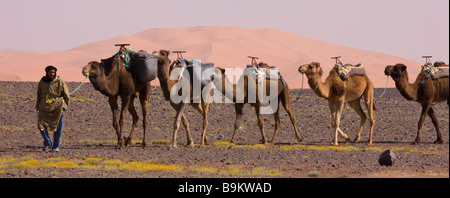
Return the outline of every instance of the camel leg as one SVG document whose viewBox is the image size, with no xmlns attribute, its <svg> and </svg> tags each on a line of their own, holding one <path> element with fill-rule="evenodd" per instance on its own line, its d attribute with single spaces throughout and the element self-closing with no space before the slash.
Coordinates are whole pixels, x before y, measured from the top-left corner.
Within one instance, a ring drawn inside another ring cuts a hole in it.
<svg viewBox="0 0 450 198">
<path fill-rule="evenodd" d="M 360 126 L 357 135 L 354 140 L 355 144 L 356 143 L 360 141 L 360 137 L 363 129 L 363 127 L 367 119 L 367 117 L 364 112 L 360 104 L 360 99 L 348 102 L 349 106 L 354 109 L 356 113 L 360 116 Z M 350 139 L 350 138 L 351 137 L 347 138 Z"/>
<path fill-rule="evenodd" d="M 116 132 L 117 138 L 118 140 L 117 147 L 120 148 L 120 144 L 122 137 L 120 132 L 119 117 L 119 109 L 117 99 L 119 98 L 116 96 L 111 96 L 113 97 L 109 97 L 109 102 L 111 109 L 113 117 L 113 123 L 112 123 L 114 128 Z"/>
<path fill-rule="evenodd" d="M 200 103 L 197 103 L 193 104 L 193 107 L 202 115 L 203 119 L 203 127 L 201 139 L 200 147 L 205 147 L 206 145 L 207 140 L 206 131 L 208 123 L 208 115 L 209 105 L 204 102 Z"/>
<path fill-rule="evenodd" d="M 132 116 L 133 119 L 132 126 L 130 133 L 128 137 L 124 139 L 126 147 L 132 144 L 132 137 L 136 127 L 137 123 L 139 119 L 139 117 L 136 111 L 134 103 L 135 95 L 132 95 L 130 99 L 130 103 L 128 109 L 128 110 Z"/>
<path fill-rule="evenodd" d="M 431 106 L 428 112 L 428 114 L 431 119 L 434 126 L 436 130 L 437 136 L 437 140 L 433 143 L 438 144 L 436 143 L 440 144 L 443 144 L 443 140 L 442 135 L 439 129 L 439 126 L 438 121 L 434 113 L 434 111 L 432 107 Z"/>
<path fill-rule="evenodd" d="M 125 142 L 122 136 L 123 129 L 125 125 L 125 121 L 127 110 L 129 107 L 130 100 L 130 96 L 121 96 L 122 104 L 120 115 L 119 123 L 120 127 L 119 130 L 120 132 L 120 136 L 118 144 L 119 144 L 119 148 L 124 149 L 126 145 L 125 146 Z"/>
<path fill-rule="evenodd" d="M 189 127 L 190 127 L 189 123 L 185 115 L 183 113 L 182 118 L 182 123 L 186 131 L 187 139 L 187 145 L 190 147 L 194 147 L 195 145 L 191 135 Z"/>
<path fill-rule="evenodd" d="M 176 141 L 177 136 L 177 132 L 179 128 L 180 124 L 181 117 L 184 115 L 184 111 L 186 104 L 182 102 L 178 105 L 176 116 L 174 124 L 174 129 L 173 136 L 171 144 L 171 147 L 176 148 L 177 148 L 177 139 Z"/>
<path fill-rule="evenodd" d="M 336 146 L 338 145 L 338 135 L 339 131 L 342 132 L 339 128 L 340 120 L 342 112 L 344 101 L 343 99 L 339 99 L 336 101 L 329 100 L 329 106 L 331 113 L 332 121 L 331 125 L 335 132 L 332 144 Z"/>
<path fill-rule="evenodd" d="M 230 141 L 230 143 L 235 143 L 235 135 L 240 126 L 240 122 L 243 114 L 243 111 L 244 103 L 235 103 L 235 113 L 236 115 L 234 127 L 234 131 L 232 137 Z"/>
<path fill-rule="evenodd" d="M 292 112 L 292 107 L 289 95 L 289 91 L 284 91 L 286 92 L 283 96 L 282 94 L 281 100 L 283 107 L 287 113 L 290 118 L 291 122 L 293 126 L 296 138 L 298 142 L 302 142 L 303 140 L 303 138 L 299 133 L 297 129 L 295 116 L 294 115 Z"/>
<path fill-rule="evenodd" d="M 263 144 L 267 144 L 267 140 L 264 130 L 264 120 L 262 114 L 260 112 L 260 106 L 255 106 L 255 109 L 258 120 L 258 125 L 260 129 L 262 137 L 261 142 Z"/>
<path fill-rule="evenodd" d="M 147 89 L 143 89 L 146 91 L 141 91 L 139 97 L 140 100 L 143 117 L 143 132 L 142 147 L 145 148 L 147 147 L 146 138 L 146 134 L 148 122 L 147 119 L 148 110 L 150 99 L 151 94 L 150 91 L 151 89 L 148 87 Z M 148 84 L 147 86 L 149 86 Z"/>
<path fill-rule="evenodd" d="M 207 144 L 207 139 L 206 132 L 208 124 L 208 113 L 210 104 L 208 104 L 204 102 L 202 102 L 203 109 L 202 113 L 203 119 L 203 125 L 202 138 L 200 146 L 203 147 L 205 147 Z"/>
<path fill-rule="evenodd" d="M 414 144 L 419 144 L 421 143 L 420 136 L 421 129 L 423 128 L 424 123 L 426 115 L 429 111 L 431 107 L 431 103 L 427 103 L 422 105 L 422 110 L 420 118 L 418 123 L 418 127 L 417 136 L 413 143 Z"/>
<path fill-rule="evenodd" d="M 374 106 L 373 95 L 373 91 L 366 91 L 368 93 L 364 95 L 365 97 L 365 104 L 368 111 L 368 113 L 370 125 L 369 139 L 367 143 L 368 145 L 372 145 L 373 137 L 374 124 L 375 122 L 374 111 L 375 107 Z M 373 90 L 373 88 L 371 89 Z"/>
<path fill-rule="evenodd" d="M 275 140 L 278 132 L 279 132 L 280 126 L 279 108 L 278 108 L 276 112 L 272 115 L 274 115 L 275 124 L 274 133 L 272 140 L 271 139 L 270 144 L 275 144 Z"/>
</svg>

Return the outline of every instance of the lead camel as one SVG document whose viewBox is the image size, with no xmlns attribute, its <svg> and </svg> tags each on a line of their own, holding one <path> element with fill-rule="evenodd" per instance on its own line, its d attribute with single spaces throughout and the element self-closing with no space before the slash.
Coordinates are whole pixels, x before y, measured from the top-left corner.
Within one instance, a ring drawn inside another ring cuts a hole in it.
<svg viewBox="0 0 450 198">
<path fill-rule="evenodd" d="M 113 117 L 113 126 L 117 135 L 117 145 L 120 150 L 124 148 L 132 143 L 132 136 L 139 119 L 133 102 L 135 98 L 139 97 L 141 105 L 143 117 L 143 126 L 144 130 L 142 144 L 143 149 L 147 146 L 146 141 L 147 119 L 147 114 L 150 98 L 150 82 L 142 82 L 134 78 L 134 74 L 126 69 L 125 63 L 119 55 L 114 60 L 111 68 L 106 68 L 111 66 L 108 66 L 100 62 L 94 61 L 89 62 L 82 70 L 82 75 L 88 75 L 90 81 L 95 89 L 108 97 L 109 105 L 110 105 Z M 131 114 L 133 118 L 131 131 L 128 138 L 124 138 L 122 133 L 125 126 L 125 120 L 127 109 Z M 121 108 L 119 111 L 118 100 L 119 96 L 123 102 Z M 106 76 L 105 70 L 110 71 Z"/>
</svg>

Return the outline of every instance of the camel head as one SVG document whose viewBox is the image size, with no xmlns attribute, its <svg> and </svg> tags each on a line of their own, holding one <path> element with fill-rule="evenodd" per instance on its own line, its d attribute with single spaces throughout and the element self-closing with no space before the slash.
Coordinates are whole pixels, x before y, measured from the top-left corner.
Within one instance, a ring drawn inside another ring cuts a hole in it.
<svg viewBox="0 0 450 198">
<path fill-rule="evenodd" d="M 225 83 L 225 77 L 226 79 L 225 73 L 225 69 L 224 69 L 220 67 L 214 67 L 213 70 L 212 76 L 211 78 L 214 82 L 215 77 L 216 78 L 220 80 L 221 78 L 222 82 L 222 85 L 226 84 Z"/>
<path fill-rule="evenodd" d="M 401 63 L 394 65 L 395 66 L 390 65 L 386 66 L 384 73 L 389 76 L 389 75 L 393 78 L 400 78 L 405 72 L 407 67 L 403 64 L 399 64 Z"/>
<path fill-rule="evenodd" d="M 298 70 L 298 72 L 302 74 L 306 74 L 307 76 L 311 76 L 316 74 L 320 76 L 322 76 L 323 72 L 322 68 L 320 67 L 320 63 L 318 62 L 311 62 L 313 63 L 301 65 Z"/>
<path fill-rule="evenodd" d="M 100 63 L 96 61 L 92 61 L 90 62 L 82 68 L 82 74 L 91 78 L 95 78 L 100 75 L 103 69 L 101 67 L 101 63 Z"/>
<path fill-rule="evenodd" d="M 167 64 L 170 65 L 171 63 L 170 58 L 169 60 L 170 51 L 162 49 L 158 51 L 154 51 L 153 54 L 158 56 L 158 67 L 163 66 Z"/>
</svg>

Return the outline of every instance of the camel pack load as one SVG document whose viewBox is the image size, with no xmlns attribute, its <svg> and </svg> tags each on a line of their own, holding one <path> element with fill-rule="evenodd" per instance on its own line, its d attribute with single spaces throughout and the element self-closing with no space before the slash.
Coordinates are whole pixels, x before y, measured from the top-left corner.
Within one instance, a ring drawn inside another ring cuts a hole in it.
<svg viewBox="0 0 450 198">
<path fill-rule="evenodd" d="M 273 80 L 278 81 L 279 78 L 285 87 L 286 83 L 283 78 L 281 74 L 276 66 L 271 66 L 268 68 L 264 68 L 264 67 L 256 69 L 258 77 L 259 76 L 265 76 L 265 79 L 268 80 Z"/>
<path fill-rule="evenodd" d="M 155 79 L 157 74 L 157 62 L 158 58 L 157 55 L 151 54 L 150 54 L 145 51 L 140 50 L 140 51 L 132 55 L 132 64 L 136 71 L 138 79 L 143 82 L 147 82 L 151 81 Z"/>
<path fill-rule="evenodd" d="M 426 71 L 428 74 L 427 78 L 431 78 L 430 77 L 434 80 L 436 80 L 440 78 L 449 77 L 449 65 L 445 65 L 445 63 L 441 62 L 437 62 L 433 64 L 429 63 L 428 63 L 422 66 L 421 72 Z"/>
<path fill-rule="evenodd" d="M 214 64 L 215 63 L 202 63 L 202 62 L 198 60 L 194 60 L 182 59 L 184 61 L 184 65 L 185 65 L 188 72 L 193 74 L 193 78 L 194 82 L 200 82 L 202 86 L 204 86 L 211 82 L 211 78 L 213 70 Z M 197 66 L 201 70 L 196 70 Z"/>
<path fill-rule="evenodd" d="M 349 64 L 345 64 L 345 65 L 338 59 L 342 57 L 340 56 L 335 56 L 337 57 L 333 57 L 330 59 L 335 59 L 336 62 L 334 67 L 333 67 L 332 71 L 336 71 L 337 75 L 338 73 L 338 78 L 339 78 L 343 81 L 349 80 L 348 79 L 352 76 L 356 76 L 354 75 L 361 76 L 365 76 L 366 74 L 364 67 L 361 63 L 359 63 L 355 65 Z"/>
<path fill-rule="evenodd" d="M 125 48 L 121 48 L 118 53 L 111 57 L 106 59 L 100 59 L 105 69 L 105 75 L 108 75 L 112 68 L 113 62 L 116 56 L 121 56 L 126 64 L 126 69 L 128 70 L 132 69 L 137 77 L 138 80 L 142 82 L 147 82 L 151 81 L 155 79 L 157 74 L 157 55 L 151 54 L 145 51 L 141 50 L 137 52 L 130 49 Z"/>
<path fill-rule="evenodd" d="M 253 73 L 259 77 L 265 77 L 266 80 L 273 80 L 278 81 L 280 78 L 283 85 L 284 86 L 286 86 L 286 83 L 283 78 L 281 74 L 278 70 L 278 67 L 274 66 L 270 66 L 263 62 L 257 63 L 257 59 L 260 59 L 257 57 L 253 56 L 249 56 L 247 57 L 251 59 L 251 64 L 246 66 L 246 69 L 255 70 Z"/>
<path fill-rule="evenodd" d="M 362 76 L 366 75 L 366 73 L 364 67 L 361 63 L 356 64 L 358 65 L 346 64 L 344 65 L 340 63 L 337 63 L 333 69 L 337 72 L 340 78 L 344 81 L 348 80 L 349 77 L 356 75 Z"/>
</svg>

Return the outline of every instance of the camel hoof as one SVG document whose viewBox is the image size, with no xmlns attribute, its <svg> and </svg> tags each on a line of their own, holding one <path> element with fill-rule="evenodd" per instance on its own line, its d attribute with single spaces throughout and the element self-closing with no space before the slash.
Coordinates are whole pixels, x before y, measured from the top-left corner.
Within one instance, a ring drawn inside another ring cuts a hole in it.
<svg viewBox="0 0 450 198">
<path fill-rule="evenodd" d="M 413 145 L 417 145 L 421 144 L 421 143 L 420 139 L 418 139 L 416 138 L 414 142 L 412 142 Z"/>
<path fill-rule="evenodd" d="M 127 146 L 131 146 L 131 143 L 132 141 L 130 137 L 129 138 L 125 138 L 124 141 L 124 145 Z"/>
<path fill-rule="evenodd" d="M 434 141 L 434 144 L 443 144 L 444 143 L 442 139 L 437 139 L 439 140 Z"/>
<path fill-rule="evenodd" d="M 143 149 L 146 149 L 147 147 L 147 143 L 146 142 L 142 142 L 141 145 Z"/>
<path fill-rule="evenodd" d="M 170 147 L 175 149 L 178 148 L 177 144 L 176 143 L 172 143 L 171 142 Z"/>
<path fill-rule="evenodd" d="M 297 139 L 297 141 L 300 142 L 298 143 L 303 142 L 304 138 L 302 136 L 298 136 Z"/>
<path fill-rule="evenodd" d="M 356 137 L 354 140 L 354 143 L 356 143 L 360 142 L 360 137 Z"/>
<path fill-rule="evenodd" d="M 187 144 L 188 147 L 193 148 L 195 147 L 195 144 L 192 142 L 191 142 Z"/>
<path fill-rule="evenodd" d="M 350 135 L 346 134 L 344 134 L 348 137 L 343 138 L 347 141 L 345 142 L 351 142 L 351 138 Z"/>
<path fill-rule="evenodd" d="M 125 142 L 124 139 L 122 139 L 118 141 L 116 148 L 119 149 L 123 149 L 127 146 L 125 146 Z"/>
</svg>

